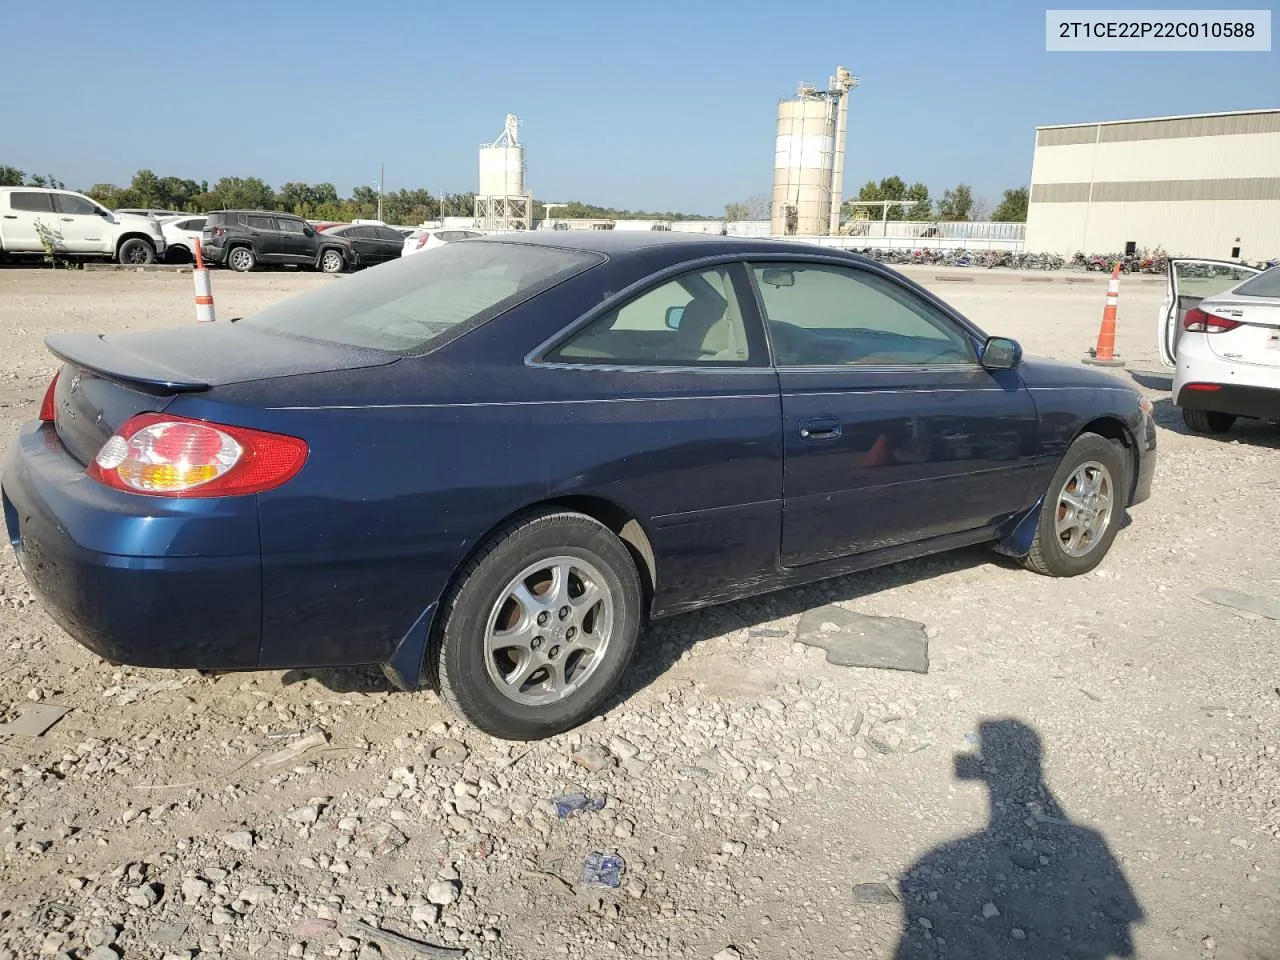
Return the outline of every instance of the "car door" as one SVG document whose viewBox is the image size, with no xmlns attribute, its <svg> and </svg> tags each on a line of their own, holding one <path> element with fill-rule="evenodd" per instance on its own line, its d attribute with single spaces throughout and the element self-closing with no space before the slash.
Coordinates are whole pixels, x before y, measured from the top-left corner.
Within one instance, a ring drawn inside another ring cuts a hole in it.
<svg viewBox="0 0 1280 960">
<path fill-rule="evenodd" d="M 52 206 L 51 194 L 43 191 L 27 191 L 13 190 L 8 195 L 8 207 L 2 211 L 4 244 L 5 249 L 12 252 L 37 252 L 44 249 L 35 223 L 40 221 L 51 230 L 56 230 L 58 224 Z"/>
<path fill-rule="evenodd" d="M 374 231 L 377 239 L 377 262 L 386 262 L 400 257 L 404 238 L 398 231 L 388 227 L 375 227 Z"/>
<path fill-rule="evenodd" d="M 310 265 L 314 263 L 317 249 L 314 230 L 301 219 L 286 217 L 276 217 L 275 220 L 279 235 L 280 249 L 280 259 L 282 263 Z"/>
<path fill-rule="evenodd" d="M 260 214 L 243 214 L 246 229 L 251 240 L 258 260 L 263 263 L 282 263 L 281 235 L 275 221 L 270 215 Z"/>
<path fill-rule="evenodd" d="M 70 193 L 53 193 L 51 195 L 59 228 L 67 251 L 73 253 L 109 253 L 110 241 L 108 234 L 110 224 L 98 206 L 86 198 Z"/>
<path fill-rule="evenodd" d="M 988 371 L 979 364 L 977 335 L 940 302 L 887 273 L 845 263 L 789 260 L 751 263 L 750 273 L 763 312 L 781 388 L 784 454 L 784 497 L 781 558 L 785 566 L 799 566 L 992 527 L 1027 506 L 1037 439 L 1036 407 L 1016 371 Z"/>
<path fill-rule="evenodd" d="M 672 611 L 752 589 L 776 574 L 782 483 L 779 392 L 757 316 L 749 307 L 751 295 L 741 264 L 720 264 L 657 278 L 620 304 L 608 305 L 532 364 L 553 394 L 575 399 L 554 412 L 565 438 L 550 496 L 599 495 L 618 503 L 639 519 L 661 561 L 655 604 L 659 610 Z"/>
<path fill-rule="evenodd" d="M 1170 261 L 1167 273 L 1165 296 L 1157 316 L 1157 339 L 1161 360 L 1167 368 L 1176 366 L 1177 345 L 1183 333 L 1183 322 L 1188 311 L 1197 306 L 1205 298 L 1222 292 L 1261 272 L 1257 269 L 1229 261 L 1198 259 L 1176 259 Z"/>
</svg>

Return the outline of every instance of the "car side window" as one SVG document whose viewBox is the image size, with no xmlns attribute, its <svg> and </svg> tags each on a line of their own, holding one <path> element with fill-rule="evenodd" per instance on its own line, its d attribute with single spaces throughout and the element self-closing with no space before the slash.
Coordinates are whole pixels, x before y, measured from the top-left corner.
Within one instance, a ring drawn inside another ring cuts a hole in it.
<svg viewBox="0 0 1280 960">
<path fill-rule="evenodd" d="M 835 265 L 804 263 L 753 264 L 751 273 L 759 293 L 777 366 L 976 364 L 976 351 L 967 333 L 941 311 L 911 291 L 875 273 Z"/>
<path fill-rule="evenodd" d="M 299 235 L 304 233 L 304 226 L 302 221 L 285 218 L 277 218 L 276 222 L 280 231 L 286 233 Z"/>
<path fill-rule="evenodd" d="M 267 230 L 276 230 L 272 217 L 248 215 L 246 218 L 246 224 L 250 229 Z"/>
<path fill-rule="evenodd" d="M 648 290 L 580 330 L 545 358 L 554 362 L 623 364 L 628 365 L 746 365 L 750 352 L 746 329 L 727 264 L 686 274 Z"/>
<path fill-rule="evenodd" d="M 206 221 L 201 218 L 186 220 L 179 224 L 179 228 L 188 231 L 199 231 L 203 230 Z"/>
<path fill-rule="evenodd" d="M 70 194 L 52 194 L 53 199 L 58 212 L 70 215 L 96 215 L 97 209 L 95 205 L 87 199 Z"/>
<path fill-rule="evenodd" d="M 43 192 L 12 192 L 10 196 L 11 209 L 32 212 L 52 212 L 51 195 Z"/>
</svg>

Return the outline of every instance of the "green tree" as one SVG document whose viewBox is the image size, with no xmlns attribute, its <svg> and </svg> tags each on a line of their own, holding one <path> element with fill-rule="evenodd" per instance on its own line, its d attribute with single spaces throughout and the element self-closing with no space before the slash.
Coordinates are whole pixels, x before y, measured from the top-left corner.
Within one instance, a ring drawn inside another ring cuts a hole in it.
<svg viewBox="0 0 1280 960">
<path fill-rule="evenodd" d="M 132 192 L 129 188 L 121 188 L 112 184 L 101 183 L 93 185 L 85 193 L 108 209 L 117 209 L 123 207 L 131 207 L 136 206 Z"/>
<path fill-rule="evenodd" d="M 205 209 L 273 209 L 275 205 L 275 195 L 269 186 L 258 177 L 225 177 L 218 180 L 206 196 L 212 200 L 212 204 Z"/>
<path fill-rule="evenodd" d="M 938 218 L 945 221 L 964 221 L 969 219 L 973 208 L 974 200 L 970 186 L 962 183 L 957 185 L 954 189 L 946 190 L 938 204 Z"/>
<path fill-rule="evenodd" d="M 998 222 L 1025 222 L 1027 218 L 1027 213 L 1029 201 L 1029 192 L 1026 186 L 1004 190 L 1002 199 L 992 214 L 991 219 Z"/>
<path fill-rule="evenodd" d="M 50 175 L 41 175 L 33 174 L 29 177 L 26 185 L 36 187 L 54 189 L 65 189 L 65 184 L 59 180 Z"/>
<path fill-rule="evenodd" d="M 915 201 L 914 205 L 906 208 L 906 219 L 912 221 L 927 221 L 933 218 L 932 203 L 927 185 L 922 182 L 916 182 L 908 187 L 904 199 Z"/>
<path fill-rule="evenodd" d="M 733 202 L 725 204 L 725 219 L 728 221 L 743 221 L 748 219 L 749 208 L 746 202 Z"/>
<path fill-rule="evenodd" d="M 8 165 L 0 165 L 0 186 L 19 186 L 23 185 L 25 175 L 23 171 Z"/>
</svg>

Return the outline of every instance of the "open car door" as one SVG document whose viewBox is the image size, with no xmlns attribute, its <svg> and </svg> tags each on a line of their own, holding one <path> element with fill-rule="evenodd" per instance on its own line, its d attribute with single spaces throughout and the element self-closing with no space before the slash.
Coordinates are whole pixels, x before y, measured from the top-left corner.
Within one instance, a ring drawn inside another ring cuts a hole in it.
<svg viewBox="0 0 1280 960">
<path fill-rule="evenodd" d="M 1261 272 L 1255 268 L 1229 261 L 1192 259 L 1174 259 L 1169 262 L 1165 297 L 1158 316 L 1157 340 L 1162 361 L 1169 368 L 1176 366 L 1177 345 L 1183 331 L 1183 320 L 1187 313 L 1204 299 L 1227 290 Z"/>
</svg>

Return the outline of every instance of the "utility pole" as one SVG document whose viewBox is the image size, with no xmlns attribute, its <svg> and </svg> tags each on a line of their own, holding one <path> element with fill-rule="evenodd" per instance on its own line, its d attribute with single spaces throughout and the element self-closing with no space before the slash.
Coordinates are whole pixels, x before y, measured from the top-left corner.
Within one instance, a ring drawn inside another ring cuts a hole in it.
<svg viewBox="0 0 1280 960">
<path fill-rule="evenodd" d="M 383 218 L 383 196 L 385 177 L 385 163 L 380 161 L 380 173 L 378 187 L 379 188 L 377 210 L 377 214 L 376 218 L 381 222 Z"/>
</svg>

